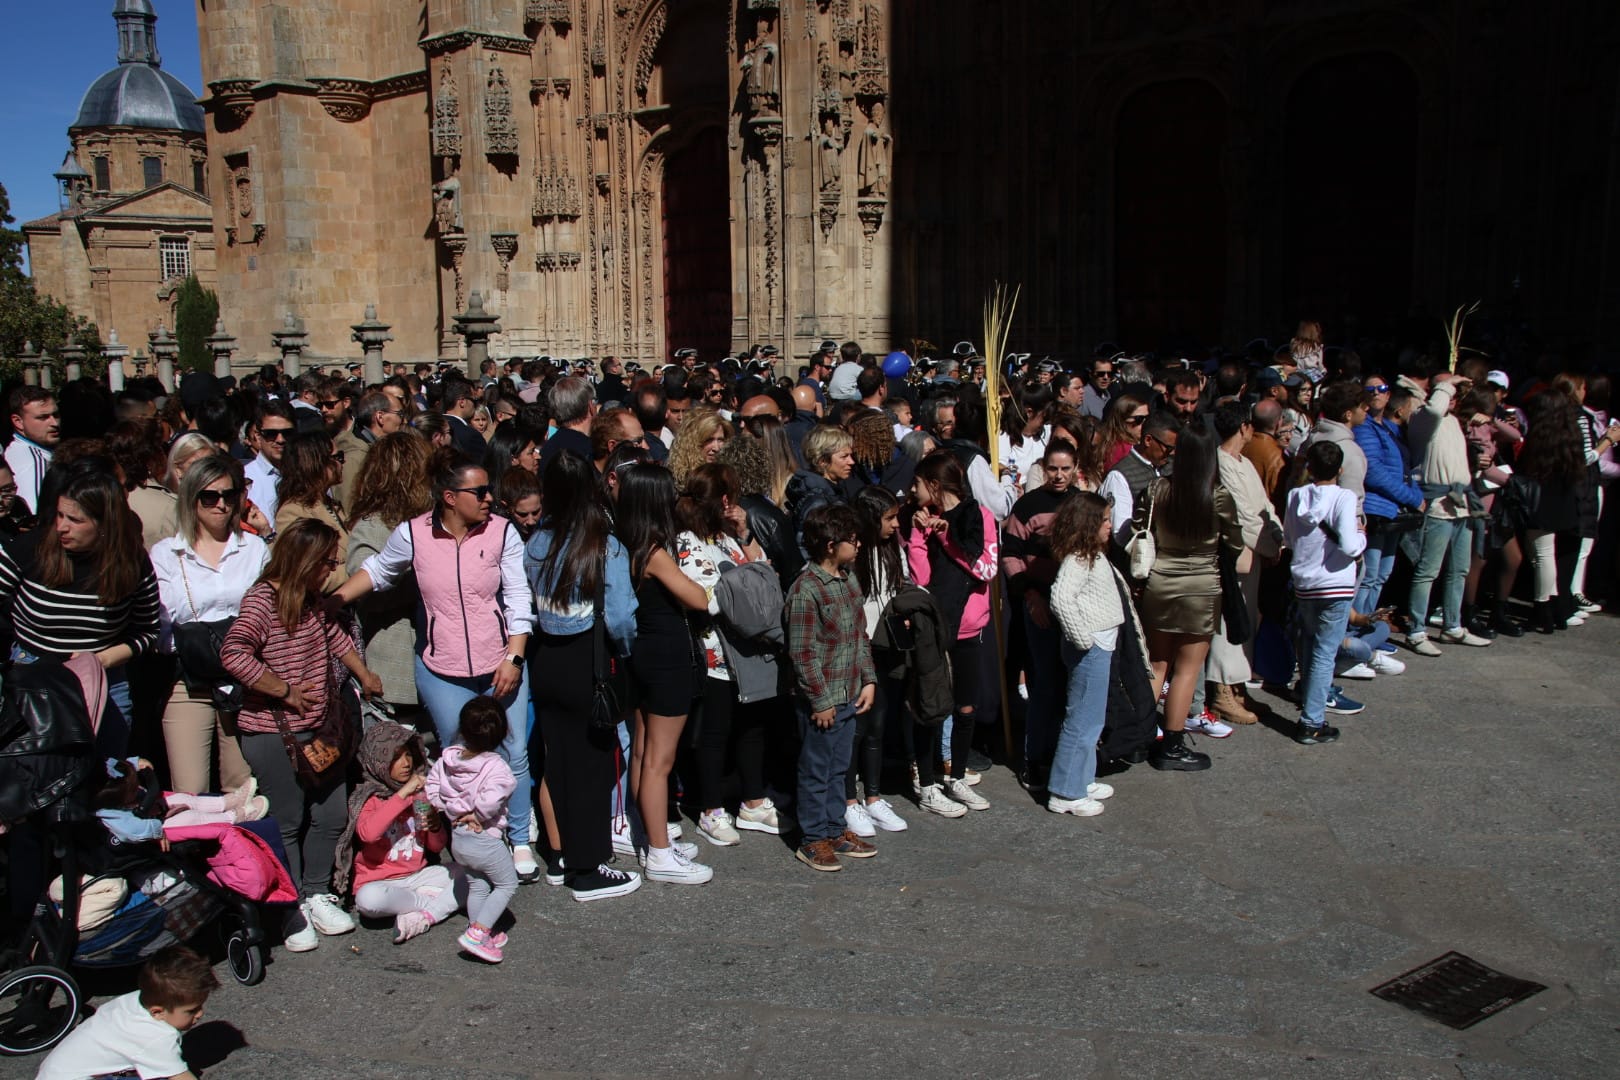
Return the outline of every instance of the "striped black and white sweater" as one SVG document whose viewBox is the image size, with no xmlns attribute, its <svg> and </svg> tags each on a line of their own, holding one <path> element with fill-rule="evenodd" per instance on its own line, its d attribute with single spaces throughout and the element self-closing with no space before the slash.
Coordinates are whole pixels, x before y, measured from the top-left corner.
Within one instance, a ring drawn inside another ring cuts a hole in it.
<svg viewBox="0 0 1620 1080">
<path fill-rule="evenodd" d="M 65 656 L 82 652 L 97 652 L 121 644 L 129 645 L 136 655 L 151 649 L 157 641 L 159 626 L 159 604 L 157 580 L 145 553 L 141 553 L 142 572 L 134 592 L 112 604 L 101 603 L 93 582 L 94 562 L 89 556 L 69 554 L 74 578 L 62 587 L 49 587 L 41 583 L 35 553 L 42 532 L 38 529 L 0 542 L 0 617 L 10 624 L 16 645 L 37 656 Z"/>
</svg>

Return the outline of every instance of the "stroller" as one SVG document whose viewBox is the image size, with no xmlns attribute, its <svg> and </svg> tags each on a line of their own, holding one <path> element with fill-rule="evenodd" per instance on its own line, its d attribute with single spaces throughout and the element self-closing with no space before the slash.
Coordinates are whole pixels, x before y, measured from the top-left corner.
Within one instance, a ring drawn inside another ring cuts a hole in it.
<svg viewBox="0 0 1620 1080">
<path fill-rule="evenodd" d="M 114 847 L 91 810 L 91 798 L 102 764 L 95 753 L 88 701 L 97 701 L 93 675 L 70 664 L 18 666 L 8 680 L 0 720 L 0 819 L 49 849 L 61 875 L 37 902 L 27 931 L 0 964 L 12 968 L 0 977 L 0 1053 L 14 1055 L 45 1051 L 65 1037 L 89 1009 L 70 970 L 135 966 L 166 946 L 192 940 L 211 924 L 217 926 L 232 976 L 245 986 L 264 979 L 265 941 L 256 901 L 225 888 L 210 877 L 208 859 L 218 846 L 212 840 L 174 840 L 162 851 L 157 841 Z M 279 835 L 269 821 L 246 823 L 275 854 L 282 858 Z"/>
</svg>

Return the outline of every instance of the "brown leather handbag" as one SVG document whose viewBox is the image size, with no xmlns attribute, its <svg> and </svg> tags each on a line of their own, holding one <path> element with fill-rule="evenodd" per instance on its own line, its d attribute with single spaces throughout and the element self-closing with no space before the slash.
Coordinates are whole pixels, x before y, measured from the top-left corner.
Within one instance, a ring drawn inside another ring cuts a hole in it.
<svg viewBox="0 0 1620 1080">
<path fill-rule="evenodd" d="M 309 740 L 301 743 L 288 722 L 285 711 L 278 708 L 273 711 L 278 730 L 301 787 L 311 792 L 328 790 L 333 784 L 342 781 L 359 744 L 361 729 L 359 693 L 352 679 L 329 680 L 325 715 Z"/>
</svg>

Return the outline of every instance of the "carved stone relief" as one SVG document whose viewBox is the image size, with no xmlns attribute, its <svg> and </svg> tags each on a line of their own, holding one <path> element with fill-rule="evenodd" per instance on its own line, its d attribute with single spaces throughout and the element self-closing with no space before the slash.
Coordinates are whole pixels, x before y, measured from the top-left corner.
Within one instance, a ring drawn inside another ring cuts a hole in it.
<svg viewBox="0 0 1620 1080">
<path fill-rule="evenodd" d="M 492 247 L 499 261 L 496 283 L 497 289 L 504 292 L 510 288 L 510 266 L 515 256 L 518 245 L 518 235 L 514 233 L 492 233 L 490 237 Z"/>
<path fill-rule="evenodd" d="M 491 66 L 487 80 L 484 102 L 484 117 L 486 144 L 486 154 L 493 156 L 510 156 L 518 154 L 518 132 L 513 118 L 510 86 L 505 73 L 491 56 Z"/>
<path fill-rule="evenodd" d="M 451 65 L 447 61 L 441 69 L 439 85 L 434 97 L 433 156 L 440 158 L 459 158 L 462 152 L 462 138 L 460 104 L 455 89 L 454 78 Z"/>
</svg>

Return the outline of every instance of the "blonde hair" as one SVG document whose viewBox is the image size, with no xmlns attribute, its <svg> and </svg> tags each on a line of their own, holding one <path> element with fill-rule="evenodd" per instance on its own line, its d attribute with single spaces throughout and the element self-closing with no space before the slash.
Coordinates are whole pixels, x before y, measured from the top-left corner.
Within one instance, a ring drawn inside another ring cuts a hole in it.
<svg viewBox="0 0 1620 1080">
<path fill-rule="evenodd" d="M 723 432 L 728 442 L 734 435 L 734 428 L 712 408 L 695 408 L 689 410 L 682 421 L 670 448 L 669 466 L 679 488 L 684 490 L 688 479 L 697 468 L 704 464 L 703 447 L 717 432 Z"/>
<path fill-rule="evenodd" d="M 824 424 L 812 428 L 804 437 L 802 446 L 805 462 L 811 471 L 819 472 L 836 452 L 853 447 L 853 440 L 850 433 L 841 428 Z"/>
</svg>

